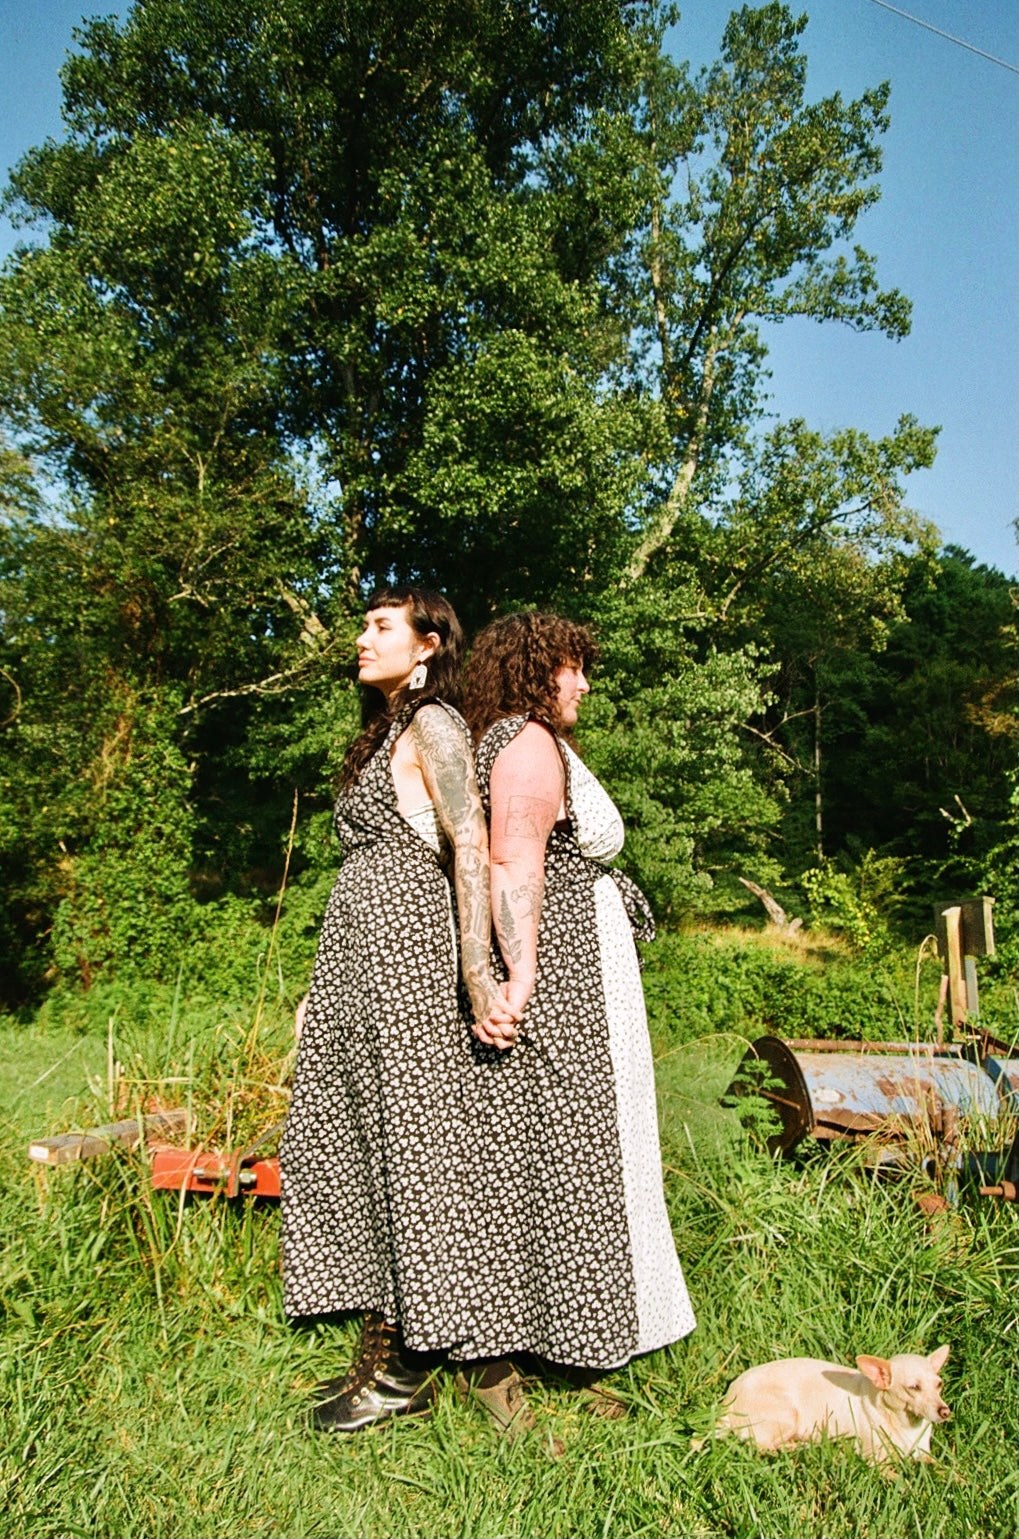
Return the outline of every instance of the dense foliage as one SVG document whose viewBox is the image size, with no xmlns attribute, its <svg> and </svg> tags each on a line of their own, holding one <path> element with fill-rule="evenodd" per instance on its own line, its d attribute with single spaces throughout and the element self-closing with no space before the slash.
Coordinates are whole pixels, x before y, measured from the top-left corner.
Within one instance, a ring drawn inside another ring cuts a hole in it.
<svg viewBox="0 0 1019 1539">
<path fill-rule="evenodd" d="M 631 833 L 627 857 L 666 920 L 747 903 L 738 875 L 782 888 L 820 858 L 859 861 L 869 847 L 899 858 L 915 901 L 999 879 L 1014 736 L 1011 598 L 1005 580 L 938 542 L 904 505 L 905 477 L 933 457 L 935 432 L 905 416 L 882 437 L 766 421 L 766 324 L 794 315 L 904 336 L 910 304 L 878 283 L 875 259 L 853 242 L 857 219 L 875 199 L 889 92 L 880 84 L 854 101 L 809 98 L 800 20 L 779 2 L 733 12 L 715 65 L 696 77 L 661 51 L 672 11 L 649 0 L 483 0 L 471 7 L 389 0 L 137 0 L 125 19 L 87 22 L 63 73 L 66 135 L 33 150 L 13 173 L 7 207 L 32 235 L 0 273 L 0 736 L 0 844 L 9 881 L 0 916 L 4 998 L 26 999 L 50 982 L 134 973 L 172 979 L 184 954 L 211 973 L 265 939 L 292 840 L 287 920 L 303 935 L 327 881 L 329 784 L 357 716 L 348 663 L 358 608 L 376 579 L 423 579 L 447 590 L 469 627 L 514 605 L 552 605 L 599 624 L 605 657 L 583 744 L 621 803 Z"/>
</svg>

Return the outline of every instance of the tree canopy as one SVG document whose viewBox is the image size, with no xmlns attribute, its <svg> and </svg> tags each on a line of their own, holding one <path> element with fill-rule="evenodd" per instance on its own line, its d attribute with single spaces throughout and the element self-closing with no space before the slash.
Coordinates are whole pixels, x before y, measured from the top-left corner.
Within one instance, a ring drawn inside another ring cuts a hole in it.
<svg viewBox="0 0 1019 1539">
<path fill-rule="evenodd" d="M 991 819 L 1007 780 L 1006 646 L 955 649 L 942 711 L 930 658 L 910 649 L 943 585 L 984 585 L 1001 634 L 1001 586 L 938 543 L 904 504 L 908 473 L 932 461 L 936 432 L 905 416 L 881 437 L 767 420 L 766 323 L 796 316 L 904 336 L 909 300 L 879 286 L 876 259 L 856 244 L 855 223 L 876 198 L 889 89 L 812 100 L 800 40 L 806 21 L 776 2 L 732 13 L 716 64 L 696 77 L 662 50 L 672 10 L 643 0 L 477 0 L 470 6 L 382 0 L 137 0 L 125 18 L 87 21 L 63 70 L 65 135 L 31 151 L 12 174 L 5 206 L 33 234 L 0 273 L 0 617 L 0 832 L 11 878 L 3 919 L 12 997 L 50 978 L 163 966 L 240 904 L 253 911 L 278 888 L 293 795 L 299 792 L 294 892 L 330 865 L 318 830 L 331 776 L 357 716 L 348 662 L 357 613 L 374 584 L 398 578 L 442 587 L 471 628 L 507 607 L 552 606 L 599 624 L 606 658 L 585 741 L 628 816 L 630 862 L 666 915 L 721 903 L 742 868 L 776 881 L 854 838 L 901 841 L 904 828 L 874 807 L 854 823 L 849 722 L 879 779 L 917 711 L 944 773 L 905 797 L 924 859 L 941 855 L 929 799 L 970 792 Z M 966 715 L 946 737 L 942 713 Z"/>
</svg>

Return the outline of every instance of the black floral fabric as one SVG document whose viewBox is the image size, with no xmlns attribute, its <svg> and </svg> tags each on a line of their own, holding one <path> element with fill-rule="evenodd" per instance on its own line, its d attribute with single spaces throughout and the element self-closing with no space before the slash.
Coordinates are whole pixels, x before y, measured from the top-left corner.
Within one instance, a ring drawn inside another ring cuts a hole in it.
<svg viewBox="0 0 1019 1539">
<path fill-rule="evenodd" d="M 604 971 L 610 964 L 602 949 L 596 899 L 598 883 L 613 881 L 605 866 L 586 857 L 576 836 L 569 758 L 566 754 L 568 825 L 554 828 L 546 849 L 544 898 L 539 926 L 537 979 L 516 1046 L 506 1053 L 477 1046 L 470 1095 L 475 1191 L 471 1223 L 478 1290 L 475 1300 L 473 1348 L 482 1356 L 525 1349 L 558 1362 L 607 1369 L 686 1333 L 694 1323 L 664 1208 L 653 1096 L 653 1078 L 634 948 L 623 903 L 617 901 L 618 929 L 611 939 L 628 949 L 647 1072 L 643 1138 L 650 1143 L 655 1229 L 650 1254 L 638 1256 L 642 1278 L 652 1270 L 663 1278 L 664 1302 L 651 1322 L 641 1322 L 620 1135 L 620 1107 L 608 1018 Z M 478 782 L 488 814 L 491 771 L 500 752 L 524 728 L 526 717 L 499 720 L 484 736 L 477 753 Z"/>
<path fill-rule="evenodd" d="M 470 1334 L 465 1283 L 470 1271 L 465 1092 L 473 1062 L 471 1028 L 462 1008 L 451 888 L 437 856 L 399 812 L 390 764 L 391 748 L 413 714 L 409 707 L 395 719 L 386 740 L 336 805 L 335 820 L 343 861 L 324 916 L 281 1151 L 284 1306 L 290 1316 L 369 1310 L 401 1323 L 408 1345 L 422 1351 L 454 1346 Z"/>
</svg>

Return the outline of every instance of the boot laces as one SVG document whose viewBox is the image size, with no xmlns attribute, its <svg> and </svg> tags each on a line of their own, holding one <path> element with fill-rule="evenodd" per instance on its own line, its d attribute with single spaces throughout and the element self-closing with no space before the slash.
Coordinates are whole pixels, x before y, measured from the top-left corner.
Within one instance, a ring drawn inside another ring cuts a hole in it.
<svg viewBox="0 0 1019 1539">
<path fill-rule="evenodd" d="M 387 1366 L 398 1347 L 398 1328 L 378 1316 L 368 1316 L 364 1325 L 360 1349 L 343 1379 L 340 1393 L 363 1387 L 370 1381 L 375 1381 Z"/>
</svg>

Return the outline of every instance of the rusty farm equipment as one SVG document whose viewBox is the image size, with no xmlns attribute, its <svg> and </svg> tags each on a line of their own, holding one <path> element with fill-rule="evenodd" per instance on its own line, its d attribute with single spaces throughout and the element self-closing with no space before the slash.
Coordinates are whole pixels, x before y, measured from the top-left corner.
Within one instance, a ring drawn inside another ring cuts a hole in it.
<svg viewBox="0 0 1019 1539">
<path fill-rule="evenodd" d="M 275 1124 L 242 1149 L 224 1152 L 200 1148 L 181 1147 L 164 1140 L 169 1133 L 188 1133 L 188 1117 L 185 1109 L 176 1109 L 93 1128 L 80 1133 L 66 1133 L 34 1141 L 28 1148 L 29 1158 L 38 1163 L 53 1166 L 94 1158 L 108 1153 L 115 1147 L 133 1149 L 143 1143 L 152 1189 L 233 1198 L 240 1195 L 275 1198 L 280 1196 L 279 1159 L 264 1152 L 278 1136 L 283 1124 Z"/>
<path fill-rule="evenodd" d="M 728 1096 L 758 1095 L 774 1112 L 777 1125 L 766 1141 L 771 1152 L 789 1153 L 806 1137 L 825 1144 L 848 1140 L 866 1140 L 871 1164 L 891 1166 L 913 1162 L 962 1169 L 987 1184 L 998 1177 L 1015 1188 L 1015 1150 L 1003 1160 L 997 1152 L 960 1154 L 961 1135 L 968 1126 L 988 1132 L 998 1127 L 1001 1115 L 1019 1112 L 1019 1058 L 1007 1057 L 999 1043 L 997 1056 L 974 1047 L 942 1047 L 921 1043 L 783 1040 L 766 1034 L 752 1043 L 739 1066 Z"/>
<path fill-rule="evenodd" d="M 1019 1188 L 1019 1131 L 1006 1152 L 972 1145 L 990 1143 L 1007 1118 L 1019 1116 L 1019 1059 L 1015 1049 L 980 1030 L 975 957 L 994 953 L 991 897 L 935 907 L 935 935 L 944 971 L 936 1021 L 937 1041 L 879 1042 L 840 1040 L 788 1040 L 765 1034 L 750 1045 L 725 1096 L 726 1103 L 748 1096 L 759 1097 L 773 1115 L 767 1143 L 770 1152 L 790 1153 L 805 1137 L 827 1145 L 846 1140 L 863 1142 L 868 1163 L 878 1167 L 918 1166 L 931 1175 L 943 1175 L 946 1188 L 953 1196 L 961 1176 L 977 1180 L 982 1194 L 1016 1201 Z M 953 1029 L 964 1038 L 959 1043 L 944 1043 L 943 1013 L 947 1004 Z"/>
</svg>

